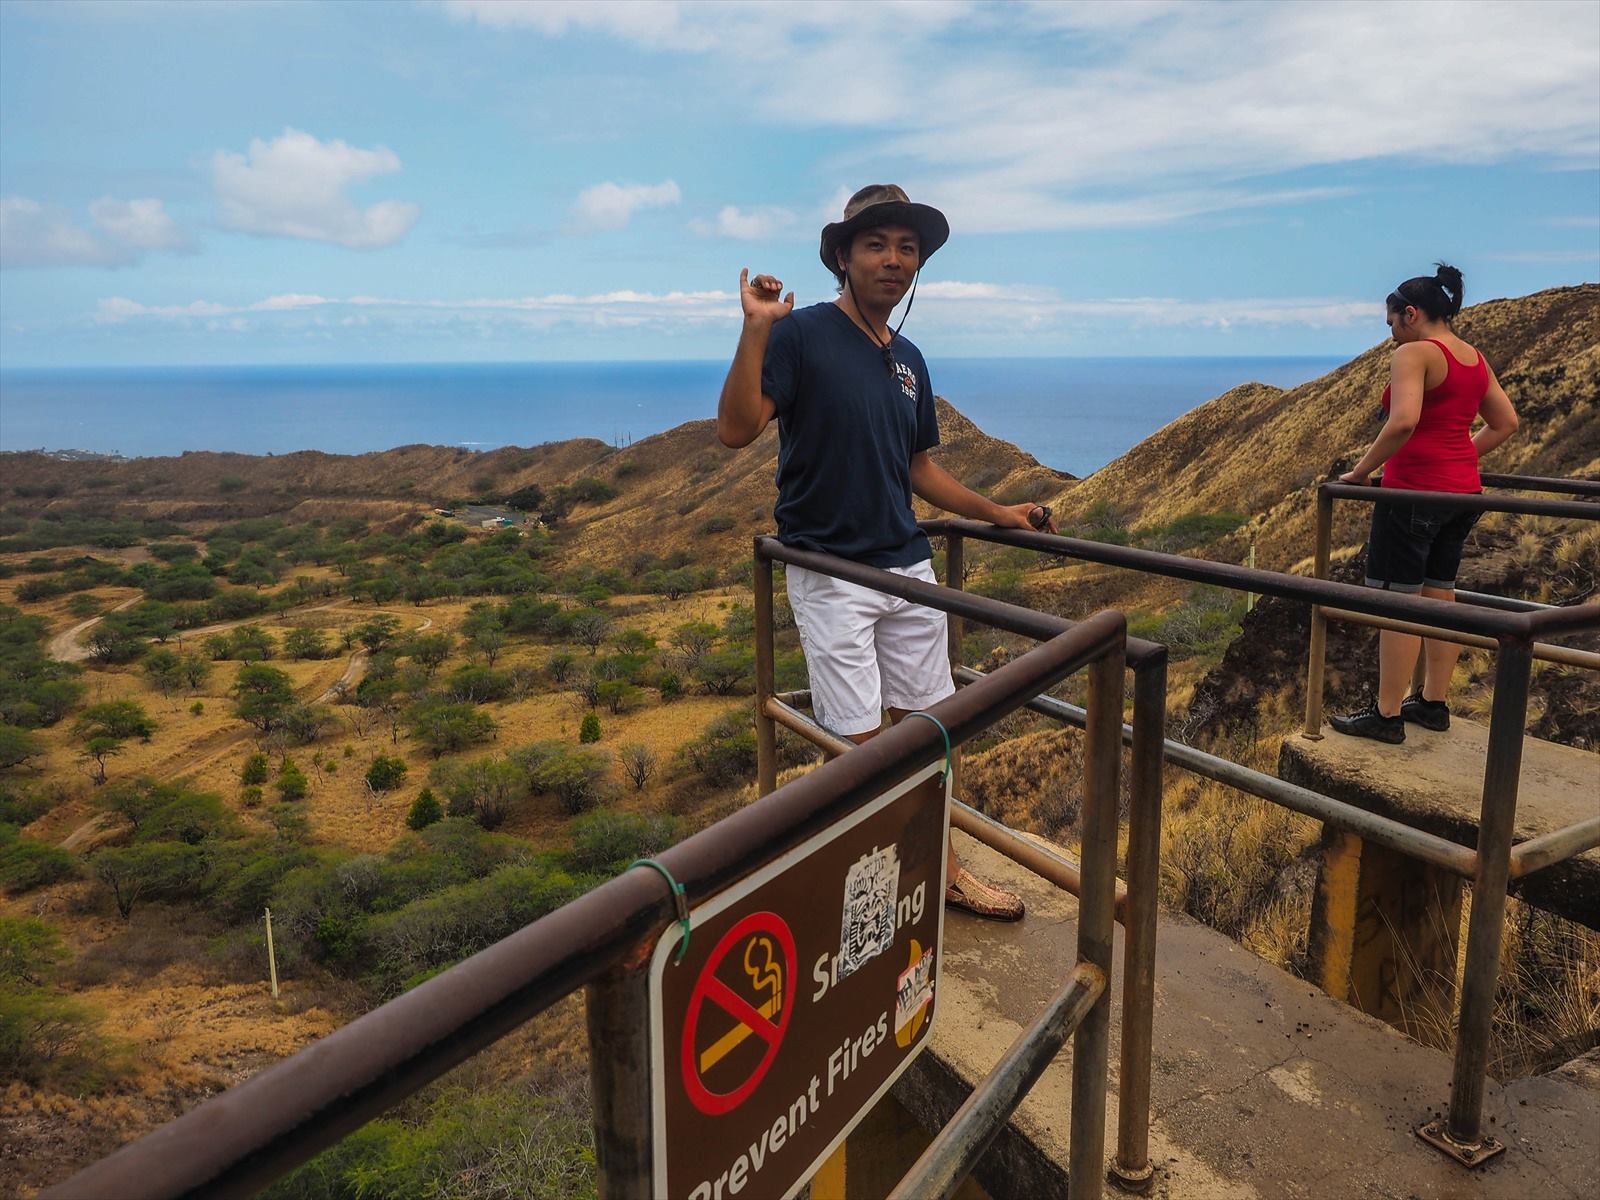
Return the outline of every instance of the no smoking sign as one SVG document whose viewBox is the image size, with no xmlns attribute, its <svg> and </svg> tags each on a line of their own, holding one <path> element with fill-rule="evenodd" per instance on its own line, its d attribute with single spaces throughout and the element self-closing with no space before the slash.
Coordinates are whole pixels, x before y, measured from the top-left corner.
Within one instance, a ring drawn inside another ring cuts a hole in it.
<svg viewBox="0 0 1600 1200">
<path fill-rule="evenodd" d="M 672 962 L 682 936 L 675 925 L 660 939 L 650 965 L 654 1195 L 662 1200 L 747 1200 L 792 1197 L 928 1042 L 937 1008 L 937 976 L 941 952 L 948 802 L 937 762 L 693 911 L 691 943 L 680 964 Z"/>
</svg>

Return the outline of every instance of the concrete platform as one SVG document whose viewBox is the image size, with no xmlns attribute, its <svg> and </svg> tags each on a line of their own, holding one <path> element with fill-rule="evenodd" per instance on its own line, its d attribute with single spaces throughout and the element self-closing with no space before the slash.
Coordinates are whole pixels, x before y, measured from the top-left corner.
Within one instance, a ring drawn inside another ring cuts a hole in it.
<svg viewBox="0 0 1600 1200">
<path fill-rule="evenodd" d="M 1487 1166 L 1469 1174 L 1414 1137 L 1412 1125 L 1441 1111 L 1449 1093 L 1450 1060 L 1263 962 L 1222 935 L 1179 915 L 1162 913 L 1158 942 L 1151 1147 L 1158 1174 L 1152 1195 L 1177 1199 L 1271 1200 L 1298 1197 L 1470 1200 L 1600 1195 L 1600 1094 L 1571 1079 L 1552 1075 L 1487 1086 L 1486 1125 L 1509 1149 Z M 988 849 L 957 833 L 958 851 L 975 870 L 1023 893 L 1030 913 L 1017 925 L 998 925 L 950 911 L 946 924 L 946 966 L 940 976 L 940 1013 L 932 1045 L 896 1088 L 895 1099 L 924 1123 L 946 1119 L 1059 986 L 1074 959 L 1076 901 Z M 996 1200 L 1064 1196 L 1070 1100 L 1070 1045 L 1036 1086 L 976 1177 Z M 1111 1101 L 1106 1146 L 1114 1149 L 1121 966 L 1114 995 Z"/>
<path fill-rule="evenodd" d="M 1320 742 L 1292 734 L 1282 743 L 1278 773 L 1282 778 L 1468 846 L 1475 846 L 1489 731 L 1482 725 L 1454 717 L 1447 732 L 1431 732 L 1408 724 L 1406 743 L 1397 746 L 1342 735 L 1325 726 Z M 1517 842 L 1552 832 L 1600 814 L 1600 754 L 1529 738 L 1524 743 L 1515 829 Z M 1511 891 L 1531 903 L 1600 930 L 1600 848 L 1514 882 Z"/>
</svg>

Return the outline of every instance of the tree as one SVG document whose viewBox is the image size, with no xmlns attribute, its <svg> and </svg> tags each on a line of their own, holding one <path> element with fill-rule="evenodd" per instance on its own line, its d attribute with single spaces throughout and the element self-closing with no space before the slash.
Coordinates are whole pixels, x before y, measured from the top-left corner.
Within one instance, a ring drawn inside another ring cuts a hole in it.
<svg viewBox="0 0 1600 1200">
<path fill-rule="evenodd" d="M 691 670 L 705 654 L 709 652 L 717 639 L 719 632 L 715 625 L 704 621 L 697 621 L 682 624 L 673 632 L 672 643 L 683 658 L 685 666 Z"/>
<path fill-rule="evenodd" d="M 42 754 L 45 750 L 36 736 L 28 730 L 11 724 L 0 724 L 0 769 L 6 769 L 24 764 L 30 759 Z"/>
<path fill-rule="evenodd" d="M 439 804 L 430 788 L 424 788 L 418 796 L 409 810 L 406 822 L 410 829 L 419 831 L 442 819 L 443 813 Z"/>
<path fill-rule="evenodd" d="M 493 829 L 503 823 L 514 800 L 528 790 L 529 778 L 524 767 L 515 760 L 487 758 L 465 763 L 441 764 L 432 771 L 430 778 L 447 797 L 450 816 L 472 816 L 484 829 Z"/>
<path fill-rule="evenodd" d="M 413 662 L 424 668 L 429 679 L 448 657 L 452 648 L 452 639 L 448 633 L 441 632 L 436 634 L 420 635 L 412 639 L 410 646 L 410 652 Z"/>
<path fill-rule="evenodd" d="M 297 627 L 290 630 L 284 637 L 283 648 L 285 655 L 296 660 L 321 659 L 327 657 L 328 652 L 324 632 L 320 629 L 312 627 Z"/>
<path fill-rule="evenodd" d="M 119 914 L 126 921 L 136 903 L 143 898 L 175 898 L 193 891 L 202 880 L 206 854 L 200 847 L 177 842 L 156 841 L 140 843 L 124 848 L 103 848 L 90 860 L 95 877 L 111 889 Z"/>
<path fill-rule="evenodd" d="M 258 626 L 246 625 L 234 630 L 230 640 L 230 656 L 247 664 L 259 662 L 271 658 L 275 648 L 275 642 L 270 633 Z"/>
<path fill-rule="evenodd" d="M 390 614 L 382 613 L 375 616 L 354 630 L 355 637 L 371 652 L 375 653 L 384 649 L 394 640 L 399 631 L 400 623 L 398 618 Z"/>
<path fill-rule="evenodd" d="M 415 704 L 406 713 L 406 720 L 413 736 L 436 757 L 462 750 L 489 740 L 496 734 L 497 726 L 492 716 L 469 703 L 451 702 L 440 697 Z"/>
<path fill-rule="evenodd" d="M 635 706 L 641 694 L 640 689 L 622 679 L 599 682 L 596 688 L 597 702 L 604 704 L 612 714 L 619 714 L 629 710 Z"/>
<path fill-rule="evenodd" d="M 580 726 L 579 741 L 586 744 L 598 742 L 602 735 L 598 714 L 591 710 L 585 713 Z"/>
<path fill-rule="evenodd" d="M 141 665 L 146 675 L 165 698 L 183 682 L 182 662 L 178 654 L 165 648 L 159 648 L 149 652 L 145 655 Z"/>
<path fill-rule="evenodd" d="M 107 778 L 107 763 L 110 758 L 122 752 L 123 744 L 120 739 L 103 735 L 89 738 L 80 751 L 78 758 L 80 762 L 93 765 L 90 771 L 92 780 L 96 786 L 103 785 Z"/>
<path fill-rule="evenodd" d="M 599 647 L 610 633 L 611 623 L 605 614 L 595 609 L 587 609 L 576 614 L 571 621 L 572 634 L 581 642 L 589 647 L 591 655 L 596 654 Z"/>
<path fill-rule="evenodd" d="M 708 693 L 716 695 L 727 695 L 749 690 L 753 685 L 754 655 L 751 650 L 741 647 L 729 647 L 704 655 L 692 670 L 695 678 L 704 685 Z"/>
<path fill-rule="evenodd" d="M 232 653 L 232 640 L 225 634 L 218 633 L 207 636 L 204 640 L 203 645 L 207 654 L 211 660 L 216 661 L 228 659 Z"/>
<path fill-rule="evenodd" d="M 197 691 L 208 679 L 213 669 L 210 660 L 197 654 L 187 654 L 182 657 L 180 665 L 183 679 L 191 692 Z"/>
<path fill-rule="evenodd" d="M 573 673 L 575 663 L 572 655 L 562 652 L 551 655 L 546 664 L 546 670 L 551 680 L 558 685 L 565 683 Z"/>
<path fill-rule="evenodd" d="M 373 761 L 365 775 L 365 783 L 375 793 L 382 794 L 393 790 L 403 782 L 408 770 L 406 762 L 397 757 L 378 756 Z"/>
<path fill-rule="evenodd" d="M 136 737 L 147 743 L 158 726 L 138 702 L 124 699 L 99 703 L 84 710 L 74 724 L 74 731 L 81 737 L 101 736 L 117 739 Z"/>
<path fill-rule="evenodd" d="M 529 780 L 535 790 L 555 796 L 567 813 L 576 814 L 594 805 L 600 797 L 610 762 L 609 756 L 602 750 L 570 749 L 556 742 L 540 742 L 526 748 L 521 753 L 525 761 L 530 763 Z"/>
<path fill-rule="evenodd" d="M 141 636 L 135 632 L 125 617 L 120 614 L 112 614 L 101 619 L 90 631 L 89 640 L 93 658 L 103 663 L 117 663 L 131 661 L 143 651 L 145 644 Z"/>
<path fill-rule="evenodd" d="M 236 701 L 235 714 L 264 733 L 270 732 L 281 724 L 288 709 L 295 703 L 292 682 L 287 674 L 275 668 L 259 665 L 251 665 L 240 668 L 231 692 Z"/>
<path fill-rule="evenodd" d="M 529 512 L 538 512 L 545 505 L 545 493 L 538 484 L 530 484 L 513 492 L 504 498 L 503 505 L 516 511 Z"/>
<path fill-rule="evenodd" d="M 630 743 L 621 747 L 619 754 L 624 772 L 638 790 L 642 790 L 647 782 L 656 771 L 658 760 L 653 751 L 644 743 Z"/>
</svg>

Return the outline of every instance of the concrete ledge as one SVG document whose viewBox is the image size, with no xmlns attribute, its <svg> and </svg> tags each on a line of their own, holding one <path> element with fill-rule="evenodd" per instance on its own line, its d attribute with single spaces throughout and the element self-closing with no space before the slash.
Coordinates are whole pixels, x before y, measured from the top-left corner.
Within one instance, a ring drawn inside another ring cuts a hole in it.
<svg viewBox="0 0 1600 1200">
<path fill-rule="evenodd" d="M 1469 847 L 1476 845 L 1489 731 L 1481 725 L 1454 717 L 1448 731 L 1434 732 L 1407 725 L 1407 742 L 1398 746 L 1342 735 L 1325 726 L 1323 739 L 1315 742 L 1297 734 L 1283 740 L 1277 772 L 1281 778 L 1370 811 L 1399 820 Z M 1529 738 L 1524 741 L 1515 830 L 1518 843 L 1600 815 L 1600 754 Z M 1535 905 L 1600 931 L 1600 848 L 1512 882 L 1511 893 Z"/>
<path fill-rule="evenodd" d="M 1556 1074 L 1487 1086 L 1485 1125 L 1508 1145 L 1508 1153 L 1469 1175 L 1412 1135 L 1413 1124 L 1442 1112 L 1449 1095 L 1451 1061 L 1257 958 L 1217 932 L 1163 911 L 1158 941 L 1151 1145 L 1158 1197 L 1228 1200 L 1315 1198 L 1498 1200 L 1537 1196 L 1561 1199 L 1600 1194 L 1600 1095 Z M 917 1115 L 943 1120 L 951 1098 L 964 1098 L 1060 985 L 1075 958 L 1075 900 L 959 833 L 957 851 L 970 868 L 1024 894 L 1029 915 L 1017 925 L 999 925 L 951 911 L 947 917 L 938 1024 L 918 1072 L 903 1082 L 898 1098 Z M 978 1176 L 995 1200 L 1063 1196 L 1070 1108 L 1070 1045 L 1034 1087 Z M 1121 940 L 1118 936 L 1107 1141 L 1108 1155 L 1115 1147 Z"/>
</svg>

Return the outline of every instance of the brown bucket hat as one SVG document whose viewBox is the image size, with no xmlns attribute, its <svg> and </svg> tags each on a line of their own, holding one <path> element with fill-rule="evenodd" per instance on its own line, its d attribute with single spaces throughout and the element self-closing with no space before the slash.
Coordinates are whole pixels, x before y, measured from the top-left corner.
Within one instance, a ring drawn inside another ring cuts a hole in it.
<svg viewBox="0 0 1600 1200">
<path fill-rule="evenodd" d="M 920 245 L 920 263 L 925 263 L 948 239 L 950 231 L 948 221 L 942 212 L 928 205 L 911 202 L 902 188 L 891 184 L 874 184 L 863 188 L 850 197 L 845 206 L 842 220 L 825 226 L 821 233 L 820 258 L 831 273 L 837 270 L 834 250 L 861 229 L 897 224 L 913 229 L 918 233 Z"/>
</svg>

